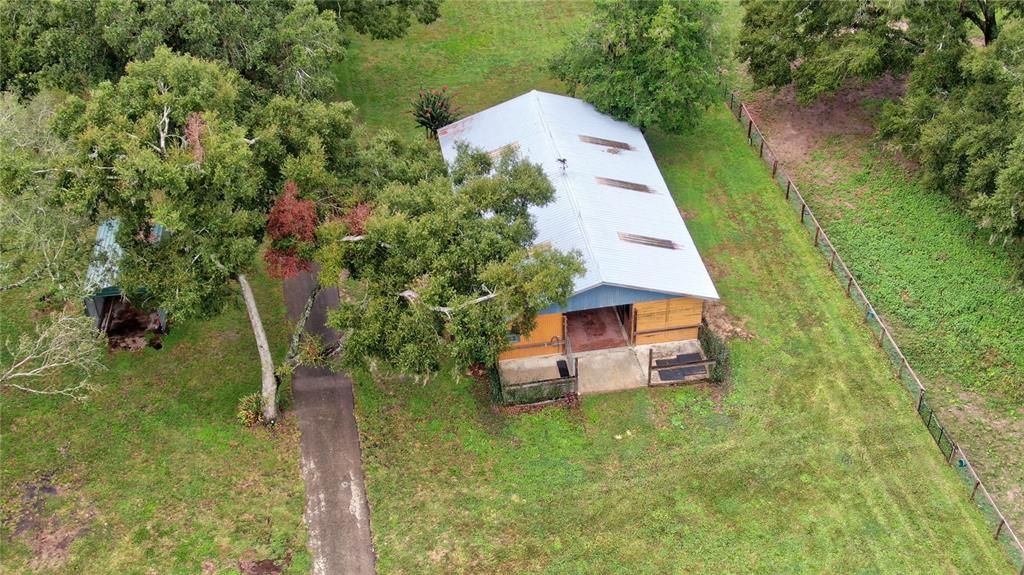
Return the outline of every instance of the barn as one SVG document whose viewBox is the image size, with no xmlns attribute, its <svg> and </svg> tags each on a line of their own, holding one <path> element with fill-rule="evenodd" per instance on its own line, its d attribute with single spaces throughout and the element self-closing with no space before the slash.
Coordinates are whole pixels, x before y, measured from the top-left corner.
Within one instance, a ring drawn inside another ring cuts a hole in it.
<svg viewBox="0 0 1024 575">
<path fill-rule="evenodd" d="M 641 131 L 603 114 L 582 100 L 538 91 L 532 91 L 441 128 L 438 135 L 446 162 L 454 161 L 458 141 L 497 154 L 511 147 L 543 168 L 557 191 L 553 203 L 532 210 L 537 230 L 537 241 L 563 251 L 575 250 L 581 254 L 587 271 L 575 281 L 574 292 L 565 305 L 542 310 L 531 333 L 509 335 L 510 346 L 499 358 L 503 386 L 526 385 L 559 380 L 572 380 L 582 394 L 650 385 L 665 370 L 650 367 L 698 364 L 705 360 L 698 339 L 706 300 L 717 300 L 719 296 Z M 688 375 L 701 375 L 700 368 Z"/>
</svg>

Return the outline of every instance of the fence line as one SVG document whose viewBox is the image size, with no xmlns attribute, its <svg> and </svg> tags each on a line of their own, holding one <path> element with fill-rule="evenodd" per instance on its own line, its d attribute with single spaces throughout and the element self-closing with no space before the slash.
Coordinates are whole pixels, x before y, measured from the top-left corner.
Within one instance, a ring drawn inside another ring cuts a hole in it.
<svg viewBox="0 0 1024 575">
<path fill-rule="evenodd" d="M 835 274 L 846 294 L 864 313 L 863 318 L 870 330 L 877 335 L 877 343 L 889 357 L 895 369 L 895 376 L 901 380 L 914 398 L 916 410 L 948 464 L 953 465 L 970 490 L 970 498 L 992 525 L 994 539 L 1002 543 L 1016 565 L 1020 564 L 1020 575 L 1024 575 L 1024 545 L 993 499 L 967 456 L 941 424 L 935 411 L 928 403 L 924 386 L 885 324 L 823 229 L 794 182 L 781 170 L 778 157 L 751 116 L 745 104 L 737 100 L 736 93 L 726 90 L 730 111 L 740 124 L 745 125 L 748 145 L 757 149 L 759 156 L 770 168 L 773 179 L 783 192 L 787 202 L 800 212 L 800 220 L 809 233 L 813 232 L 813 243 L 825 259 L 831 271 Z"/>
</svg>

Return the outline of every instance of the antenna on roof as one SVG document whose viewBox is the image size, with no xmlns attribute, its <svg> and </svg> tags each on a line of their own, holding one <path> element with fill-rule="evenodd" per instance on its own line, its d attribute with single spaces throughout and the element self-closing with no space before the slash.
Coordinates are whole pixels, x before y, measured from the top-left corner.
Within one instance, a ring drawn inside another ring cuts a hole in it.
<svg viewBox="0 0 1024 575">
<path fill-rule="evenodd" d="M 557 160 L 561 166 L 562 171 L 565 172 L 567 168 L 567 159 L 565 158 L 558 158 Z"/>
</svg>

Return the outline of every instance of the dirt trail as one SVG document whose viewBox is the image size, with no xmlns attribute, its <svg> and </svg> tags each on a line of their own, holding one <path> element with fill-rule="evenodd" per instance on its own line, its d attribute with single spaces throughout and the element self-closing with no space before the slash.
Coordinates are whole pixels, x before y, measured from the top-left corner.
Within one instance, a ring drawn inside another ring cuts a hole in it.
<svg viewBox="0 0 1024 575">
<path fill-rule="evenodd" d="M 901 96 L 904 88 L 904 80 L 887 76 L 877 81 L 845 89 L 833 96 L 822 98 L 809 106 L 802 106 L 797 102 L 792 85 L 775 92 L 764 90 L 755 93 L 746 104 L 756 124 L 763 129 L 772 148 L 777 154 L 781 163 L 795 167 L 809 160 L 812 153 L 834 136 L 852 136 L 869 137 L 875 133 L 874 121 L 877 106 L 872 105 Z"/>
</svg>

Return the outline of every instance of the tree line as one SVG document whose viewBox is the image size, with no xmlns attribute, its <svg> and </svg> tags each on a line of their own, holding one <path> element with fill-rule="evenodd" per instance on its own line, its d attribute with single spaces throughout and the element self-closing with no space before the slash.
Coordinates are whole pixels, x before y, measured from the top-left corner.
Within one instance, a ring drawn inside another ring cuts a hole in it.
<svg viewBox="0 0 1024 575">
<path fill-rule="evenodd" d="M 119 219 L 119 288 L 137 304 L 165 309 L 176 322 L 212 316 L 242 295 L 261 357 L 263 414 L 266 423 L 277 418 L 275 367 L 248 279 L 261 252 L 271 274 L 283 278 L 320 265 L 323 282 L 343 288 L 343 303 L 329 321 L 349 334 L 341 354 L 351 365 L 380 360 L 410 373 L 425 374 L 452 360 L 460 365 L 494 362 L 510 326 L 528 331 L 538 310 L 566 299 L 581 268 L 578 256 L 531 246 L 535 232 L 526 210 L 553 200 L 554 190 L 540 168 L 511 153 L 495 158 L 478 150 L 464 149 L 450 174 L 432 140 L 408 141 L 389 131 L 372 132 L 357 121 L 353 104 L 328 100 L 334 84 L 330 68 L 343 56 L 348 31 L 389 38 L 403 34 L 413 19 L 427 24 L 438 17 L 438 0 L 403 0 L 385 3 L 344 0 L 247 3 L 189 0 L 46 3 L 6 0 L 0 32 L 0 85 L 4 90 L 0 139 L 0 209 L 4 218 L 20 218 L 25 226 L 4 226 L 0 274 L 6 290 L 43 286 L 55 298 L 74 302 L 84 295 L 82 276 L 91 250 L 91 229 L 104 218 Z M 37 381 L 37 392 L 69 392 L 34 372 L 13 370 L 0 374 L 1 382 Z M 44 329 L 37 336 L 22 334 L 25 351 L 31 342 L 67 345 Z M 293 365 L 300 322 L 285 366 Z M 18 345 L 8 342 L 6 356 L 17 357 Z M 83 376 L 97 365 L 82 360 Z M 57 318 L 47 325 L 67 327 Z"/>
<path fill-rule="evenodd" d="M 960 201 L 993 242 L 1003 243 L 1024 270 L 1024 33 L 1024 3 L 1019 0 L 933 0 L 926 2 L 890 2 L 866 0 L 811 1 L 744 0 L 745 13 L 738 54 L 758 87 L 780 87 L 792 84 L 803 103 L 836 92 L 851 79 L 869 80 L 886 74 L 906 75 L 906 92 L 900 99 L 885 104 L 879 121 L 880 134 L 920 164 L 924 183 Z"/>
</svg>

